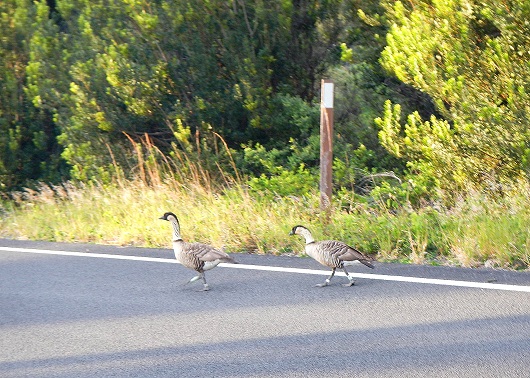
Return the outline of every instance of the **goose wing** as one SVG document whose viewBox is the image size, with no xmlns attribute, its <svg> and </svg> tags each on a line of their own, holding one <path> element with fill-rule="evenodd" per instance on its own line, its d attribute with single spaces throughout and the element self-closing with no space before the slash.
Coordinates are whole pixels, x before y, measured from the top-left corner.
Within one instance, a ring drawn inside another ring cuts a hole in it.
<svg viewBox="0 0 530 378">
<path fill-rule="evenodd" d="M 206 262 L 220 261 L 225 262 L 235 262 L 229 255 L 224 252 L 218 250 L 208 245 L 200 243 L 188 243 L 188 249 L 189 253 L 193 254 L 199 261 Z"/>
<path fill-rule="evenodd" d="M 372 259 L 361 252 L 355 248 L 350 246 L 343 242 L 340 241 L 330 240 L 319 242 L 322 249 L 329 251 L 330 255 L 332 259 L 336 259 L 343 262 L 354 261 L 358 260 L 358 261 L 371 268 L 374 266 L 369 262 Z"/>
</svg>

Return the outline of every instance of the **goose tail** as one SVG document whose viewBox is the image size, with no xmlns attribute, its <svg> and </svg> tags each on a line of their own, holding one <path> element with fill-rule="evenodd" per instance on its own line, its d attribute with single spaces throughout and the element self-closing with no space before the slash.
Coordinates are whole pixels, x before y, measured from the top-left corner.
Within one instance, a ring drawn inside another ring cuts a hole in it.
<svg viewBox="0 0 530 378">
<path fill-rule="evenodd" d="M 363 260 L 359 260 L 361 263 L 370 268 L 373 269 L 375 268 L 374 265 L 367 260 L 361 259 Z"/>
</svg>

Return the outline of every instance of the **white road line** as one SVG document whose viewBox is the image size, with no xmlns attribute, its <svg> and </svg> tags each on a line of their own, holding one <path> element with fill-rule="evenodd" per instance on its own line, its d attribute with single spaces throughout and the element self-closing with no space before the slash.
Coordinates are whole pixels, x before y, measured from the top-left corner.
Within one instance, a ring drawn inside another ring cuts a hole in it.
<svg viewBox="0 0 530 378">
<path fill-rule="evenodd" d="M 483 289 L 526 292 L 530 292 L 530 286 L 488 283 L 467 281 L 450 280 L 426 278 L 376 274 L 354 273 L 350 272 L 350 276 L 358 278 L 389 281 L 440 285 Z M 51 250 L 26 248 L 0 247 L 0 251 L 41 254 L 57 255 L 111 259 L 141 261 L 164 263 L 178 263 L 176 260 L 172 259 L 122 255 L 118 255 L 94 253 Z M 244 264 L 229 264 L 221 263 L 219 267 L 238 269 L 255 270 L 279 272 L 307 274 L 329 276 L 330 270 L 320 270 L 256 265 Z M 344 272 L 337 272 L 337 275 L 345 276 Z"/>
</svg>

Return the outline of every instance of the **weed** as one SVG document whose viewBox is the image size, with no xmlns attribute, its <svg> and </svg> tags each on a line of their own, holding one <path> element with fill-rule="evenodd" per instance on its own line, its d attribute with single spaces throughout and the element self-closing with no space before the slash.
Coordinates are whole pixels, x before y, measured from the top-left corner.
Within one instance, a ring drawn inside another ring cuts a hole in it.
<svg viewBox="0 0 530 378">
<path fill-rule="evenodd" d="M 449 209 L 437 209 L 427 206 L 414 209 L 406 204 L 397 210 L 387 208 L 384 202 L 359 201 L 359 196 L 341 194 L 332 204 L 328 223 L 321 221 L 318 192 L 304 189 L 303 193 L 273 194 L 265 187 L 262 192 L 246 185 L 248 179 L 240 175 L 231 163 L 233 172 L 226 172 L 211 160 L 203 148 L 200 158 L 175 148 L 167 156 L 153 146 L 146 135 L 136 146 L 136 175 L 130 179 L 119 175 L 110 183 L 77 184 L 68 182 L 60 186 L 41 185 L 38 189 L 13 193 L 10 199 L 0 204 L 0 235 L 4 237 L 58 241 L 96 243 L 171 248 L 170 231 L 165 223 L 156 219 L 166 211 L 174 211 L 180 218 L 183 236 L 189 241 L 201 241 L 230 252 L 287 253 L 303 251 L 301 240 L 287 236 L 291 227 L 302 223 L 310 228 L 317 239 L 337 239 L 342 240 L 383 261 L 403 261 L 434 264 L 449 263 L 466 266 L 488 266 L 523 269 L 530 265 L 530 203 L 527 199 L 530 193 L 530 184 L 522 185 L 498 199 L 478 192 L 463 196 Z M 233 162 L 230 151 L 220 137 L 215 135 L 223 149 L 217 149 L 214 156 Z"/>
</svg>

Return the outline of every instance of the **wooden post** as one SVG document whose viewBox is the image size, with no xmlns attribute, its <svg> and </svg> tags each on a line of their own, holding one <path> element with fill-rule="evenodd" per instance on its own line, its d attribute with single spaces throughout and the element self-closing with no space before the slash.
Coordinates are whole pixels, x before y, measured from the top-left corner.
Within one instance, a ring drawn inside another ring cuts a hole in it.
<svg viewBox="0 0 530 378">
<path fill-rule="evenodd" d="M 322 210 L 327 210 L 331 204 L 332 186 L 333 139 L 333 111 L 334 89 L 334 83 L 330 80 L 322 80 L 321 85 L 321 107 L 320 130 L 320 206 Z"/>
</svg>

